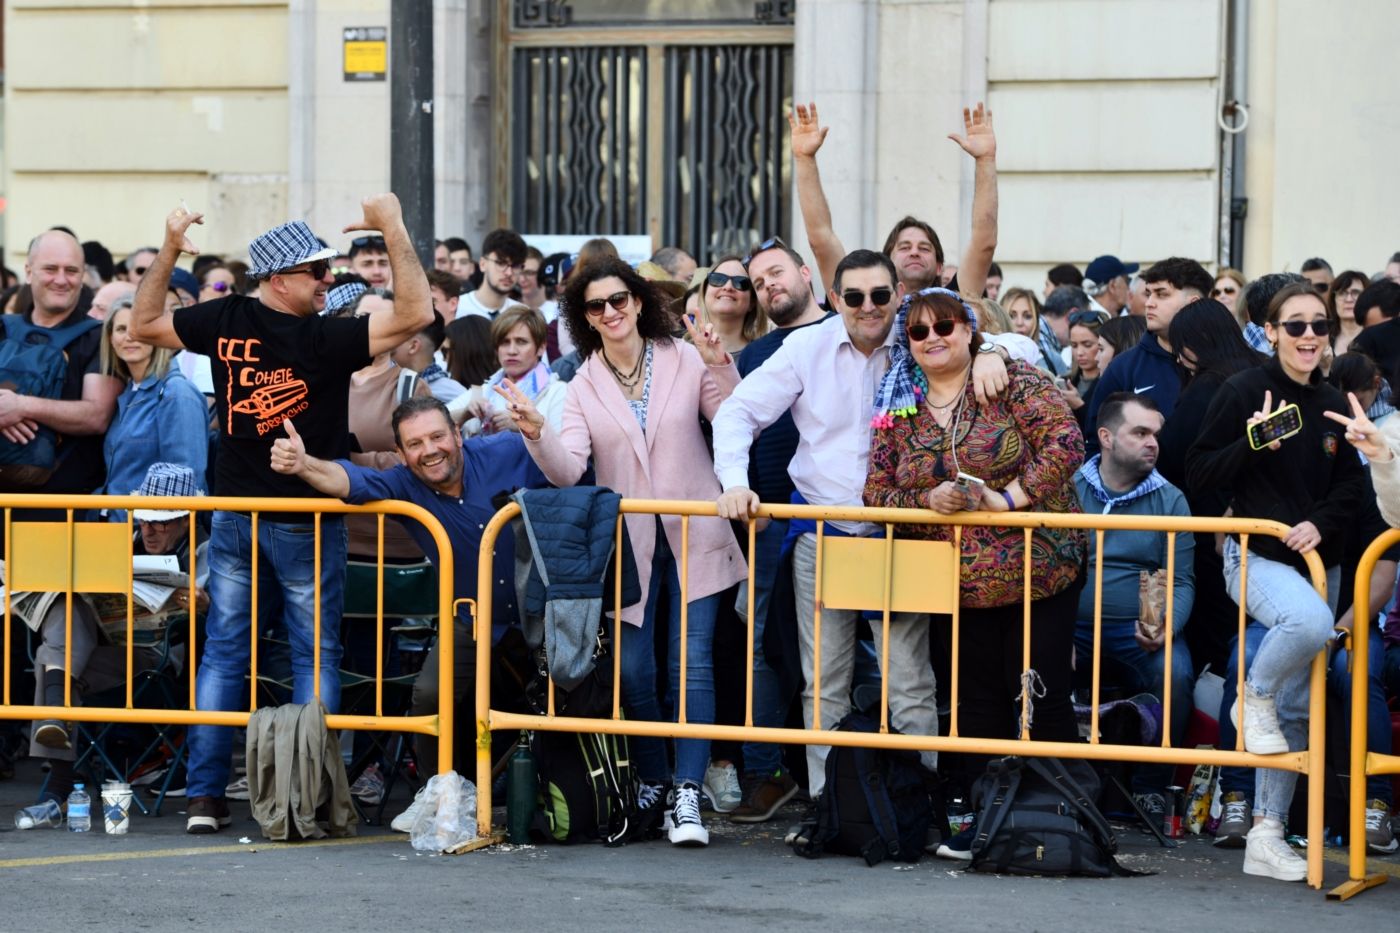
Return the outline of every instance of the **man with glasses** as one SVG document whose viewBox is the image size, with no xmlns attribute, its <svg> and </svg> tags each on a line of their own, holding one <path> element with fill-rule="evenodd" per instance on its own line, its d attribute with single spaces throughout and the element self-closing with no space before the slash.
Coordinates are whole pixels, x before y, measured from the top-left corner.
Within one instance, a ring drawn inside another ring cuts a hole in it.
<svg viewBox="0 0 1400 933">
<path fill-rule="evenodd" d="M 350 271 L 364 279 L 372 287 L 393 289 L 393 273 L 387 248 L 384 238 L 380 236 L 360 236 L 352 241 L 348 255 Z"/>
<path fill-rule="evenodd" d="M 889 256 L 869 250 L 857 250 L 841 260 L 834 270 L 830 302 L 840 313 L 793 333 L 722 404 L 713 422 L 715 469 L 724 491 L 717 503 L 720 517 L 746 522 L 756 511 L 761 499 L 750 485 L 750 453 L 754 438 L 790 410 L 799 439 L 788 469 L 794 489 L 790 501 L 828 506 L 861 506 L 867 471 L 875 393 L 888 368 L 896 311 L 906 291 Z M 813 723 L 815 669 L 815 525 L 794 519 L 787 532 L 797 541 L 791 551 L 802 672 L 804 714 L 808 727 L 833 728 L 849 709 L 859 612 L 826 609 L 822 613 L 821 724 Z M 891 622 L 888 677 L 891 724 L 908 734 L 935 735 L 938 727 L 927 625 L 900 613 Z M 976 356 L 971 375 L 979 398 L 998 394 L 1007 385 L 1004 357 L 988 342 Z M 827 746 L 807 747 L 809 791 L 814 801 L 824 788 Z M 870 523 L 827 522 L 827 534 L 873 536 L 880 529 Z M 750 257 L 747 266 L 767 273 L 772 240 Z M 922 759 L 932 769 L 937 758 L 929 752 Z M 782 301 L 784 296 L 769 293 L 765 301 Z M 882 631 L 874 625 L 878 652 Z"/>
<path fill-rule="evenodd" d="M 1300 268 L 1302 276 L 1311 283 L 1316 291 L 1324 295 L 1328 292 L 1334 277 L 1333 269 L 1326 260 L 1319 257 L 1314 257 L 1305 260 Z"/>
<path fill-rule="evenodd" d="M 556 318 L 558 311 L 557 302 L 551 300 L 549 294 L 540 282 L 540 274 L 544 259 L 542 252 L 533 246 L 528 246 L 523 270 L 518 278 L 517 285 L 521 303 L 541 313 L 547 324 Z"/>
<path fill-rule="evenodd" d="M 293 418 L 307 449 L 324 460 L 349 457 L 348 397 L 351 374 L 422 330 L 433 320 L 428 285 L 393 194 L 364 198 L 363 218 L 345 231 L 379 231 L 395 274 L 397 300 L 365 317 L 333 318 L 320 315 L 331 285 L 330 260 L 334 255 L 300 220 L 284 224 L 251 241 L 249 277 L 259 282 L 258 298 L 232 295 L 166 314 L 161 298 L 179 253 L 198 253 L 186 232 L 204 218 L 181 207 L 168 216 L 163 244 L 137 294 L 131 325 L 132 338 L 161 347 L 190 350 L 211 357 L 220 440 L 215 494 L 272 500 L 258 518 L 258 578 L 262 586 L 280 586 L 292 656 L 293 703 L 320 701 L 332 713 L 338 708 L 341 615 L 347 540 L 342 517 L 322 515 L 318 540 L 309 514 L 275 512 L 275 499 L 316 497 L 316 491 L 299 478 L 274 472 L 269 461 L 272 444 Z M 210 545 L 211 605 L 195 689 L 200 710 L 238 709 L 249 668 L 250 642 L 252 525 L 247 514 L 214 512 Z M 231 823 L 225 798 L 232 738 L 229 728 L 197 726 L 189 732 L 188 833 L 211 833 Z M 316 592 L 319 584 L 320 678 L 315 677 Z M 313 575 L 319 543 L 320 578 Z"/>
<path fill-rule="evenodd" d="M 527 250 L 524 240 L 511 229 L 497 229 L 488 234 L 483 242 L 480 266 L 482 277 L 480 285 L 473 291 L 463 294 L 457 309 L 457 319 L 474 314 L 492 319 L 509 305 L 520 304 L 509 297 L 524 272 Z"/>
<path fill-rule="evenodd" d="M 139 284 L 156 255 L 156 250 L 149 248 L 142 248 L 130 254 L 124 261 L 126 280 L 135 285 Z"/>
</svg>

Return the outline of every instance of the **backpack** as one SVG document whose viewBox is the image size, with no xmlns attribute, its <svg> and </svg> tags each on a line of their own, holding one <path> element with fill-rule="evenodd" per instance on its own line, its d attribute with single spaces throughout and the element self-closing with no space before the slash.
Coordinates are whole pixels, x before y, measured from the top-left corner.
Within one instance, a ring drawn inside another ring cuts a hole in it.
<svg viewBox="0 0 1400 933">
<path fill-rule="evenodd" d="M 933 813 L 927 782 L 931 776 L 921 765 L 918 751 L 832 746 L 826 761 L 826 783 L 817 805 L 817 823 L 807 842 L 797 846 L 798 854 L 814 859 L 827 851 L 859 856 L 871 867 L 886 859 L 916 863 L 922 856 Z M 859 710 L 848 713 L 835 728 L 840 731 L 878 733 L 879 720 Z M 900 734 L 891 726 L 888 734 Z"/>
<path fill-rule="evenodd" d="M 102 322 L 86 317 L 75 323 L 52 329 L 38 326 L 18 315 L 5 315 L 3 323 L 3 337 L 0 341 L 0 388 L 10 389 L 18 394 L 53 399 L 61 399 L 68 367 L 65 349 L 76 339 L 102 326 Z M 40 424 L 34 440 L 19 446 L 0 436 L 0 488 L 40 486 L 49 479 L 57 465 L 60 439 L 53 429 Z"/>
<path fill-rule="evenodd" d="M 536 760 L 539 785 L 538 804 L 531 835 L 543 841 L 565 843 L 599 841 L 617 847 L 635 839 L 655 836 L 659 831 L 662 807 L 657 805 L 644 812 L 637 803 L 640 781 L 631 763 L 628 737 L 621 735 L 535 731 L 530 744 Z"/>
<path fill-rule="evenodd" d="M 1086 762 L 1070 761 L 1074 774 L 1060 759 L 1011 756 L 991 761 L 985 774 L 976 781 L 970 799 L 977 812 L 977 831 L 971 847 L 972 860 L 968 870 L 1008 874 L 1106 877 L 1146 874 L 1121 867 L 1114 857 L 1118 843 L 1108 824 L 1093 802 L 1099 790 L 1097 775 Z"/>
</svg>

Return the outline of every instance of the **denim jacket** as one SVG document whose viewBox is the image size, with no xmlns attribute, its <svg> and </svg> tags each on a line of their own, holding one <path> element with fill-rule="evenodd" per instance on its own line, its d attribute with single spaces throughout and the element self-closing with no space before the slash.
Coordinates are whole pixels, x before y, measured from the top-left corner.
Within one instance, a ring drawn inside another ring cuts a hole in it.
<svg viewBox="0 0 1400 933">
<path fill-rule="evenodd" d="M 117 408 L 104 440 L 104 458 L 107 469 L 107 483 L 98 493 L 126 495 L 139 488 L 150 465 L 162 461 L 187 465 L 192 468 L 197 479 L 202 481 L 206 473 L 209 438 L 209 413 L 203 394 L 177 369 L 172 367 L 162 376 L 148 375 L 139 383 L 129 382 L 117 399 Z M 125 511 L 108 510 L 109 520 L 125 520 Z"/>
</svg>

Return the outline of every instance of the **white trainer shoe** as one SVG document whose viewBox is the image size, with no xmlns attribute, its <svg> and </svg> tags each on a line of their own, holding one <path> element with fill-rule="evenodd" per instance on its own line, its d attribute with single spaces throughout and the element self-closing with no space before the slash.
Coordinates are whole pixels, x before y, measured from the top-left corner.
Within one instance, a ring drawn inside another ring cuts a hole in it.
<svg viewBox="0 0 1400 933">
<path fill-rule="evenodd" d="M 1307 862 L 1284 841 L 1282 823 L 1269 817 L 1251 829 L 1247 836 L 1243 870 L 1247 874 L 1285 881 L 1305 881 L 1307 874 Z"/>
<path fill-rule="evenodd" d="M 1279 728 L 1275 704 L 1272 697 L 1259 694 L 1250 685 L 1246 684 L 1243 699 L 1243 727 L 1240 722 L 1240 698 L 1237 698 L 1231 709 L 1231 722 L 1243 731 L 1245 750 L 1254 754 L 1275 754 L 1289 751 L 1288 743 Z"/>
<path fill-rule="evenodd" d="M 712 763 L 708 766 L 702 788 L 703 793 L 710 803 L 712 809 L 719 813 L 726 814 L 735 810 L 743 801 L 743 795 L 736 767 L 731 763 L 725 762 L 721 764 Z"/>
<path fill-rule="evenodd" d="M 682 846 L 700 847 L 708 845 L 709 835 L 702 822 L 700 812 L 700 788 L 693 783 L 688 782 L 677 786 L 673 792 L 672 804 L 665 817 L 665 825 L 669 840 L 673 845 Z"/>
</svg>

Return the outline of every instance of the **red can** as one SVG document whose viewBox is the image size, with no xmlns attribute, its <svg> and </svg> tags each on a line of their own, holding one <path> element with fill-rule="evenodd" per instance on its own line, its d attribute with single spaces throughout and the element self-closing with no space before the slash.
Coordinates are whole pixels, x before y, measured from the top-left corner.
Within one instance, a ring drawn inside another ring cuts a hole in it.
<svg viewBox="0 0 1400 933">
<path fill-rule="evenodd" d="M 1185 790 L 1182 786 L 1170 786 L 1165 789 L 1165 803 L 1163 833 L 1167 838 L 1183 838 L 1187 802 Z"/>
</svg>

